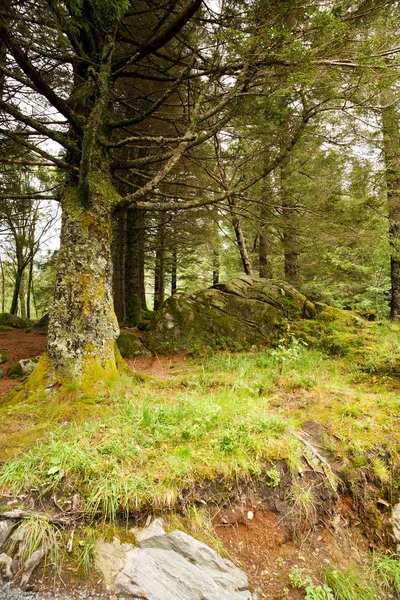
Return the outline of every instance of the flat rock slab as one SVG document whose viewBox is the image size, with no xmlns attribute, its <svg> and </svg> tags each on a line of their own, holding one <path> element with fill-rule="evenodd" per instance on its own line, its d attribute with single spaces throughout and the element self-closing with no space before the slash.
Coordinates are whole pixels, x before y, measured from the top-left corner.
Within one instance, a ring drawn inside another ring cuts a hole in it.
<svg viewBox="0 0 400 600">
<path fill-rule="evenodd" d="M 152 525 L 138 536 L 139 546 L 129 550 L 125 554 L 124 564 L 115 577 L 113 589 L 127 596 L 144 600 L 205 600 L 256 600 L 255 596 L 250 592 L 247 576 L 230 561 L 224 559 L 210 547 L 181 531 L 175 531 L 166 535 L 160 525 L 160 519 L 157 526 Z M 104 562 L 98 552 L 106 549 L 108 560 L 113 553 L 104 547 L 113 545 L 101 543 L 97 549 L 97 568 L 103 572 L 101 566 Z M 110 564 L 108 566 L 106 577 L 109 584 Z M 121 567 L 121 556 L 119 556 L 119 567 Z"/>
</svg>

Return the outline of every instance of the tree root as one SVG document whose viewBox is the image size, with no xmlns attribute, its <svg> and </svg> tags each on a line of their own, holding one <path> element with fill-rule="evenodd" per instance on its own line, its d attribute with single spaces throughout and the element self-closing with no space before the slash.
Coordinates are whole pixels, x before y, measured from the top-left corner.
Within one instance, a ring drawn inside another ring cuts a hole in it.
<svg viewBox="0 0 400 600">
<path fill-rule="evenodd" d="M 47 545 L 43 545 L 31 555 L 31 556 L 26 562 L 24 566 L 22 571 L 22 575 L 20 585 L 22 589 L 25 589 L 35 569 L 40 563 L 49 551 L 49 547 Z"/>
</svg>

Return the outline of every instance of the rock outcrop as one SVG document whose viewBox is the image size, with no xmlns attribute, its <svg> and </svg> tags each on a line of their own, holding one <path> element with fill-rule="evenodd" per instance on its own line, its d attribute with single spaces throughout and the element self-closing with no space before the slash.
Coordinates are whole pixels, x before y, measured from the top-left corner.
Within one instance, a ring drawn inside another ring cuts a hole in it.
<svg viewBox="0 0 400 600">
<path fill-rule="evenodd" d="M 128 544 L 120 544 L 117 538 L 112 545 L 99 541 L 96 546 L 96 566 L 102 573 L 109 587 L 130 597 L 146 600 L 226 600 L 256 600 L 256 596 L 250 592 L 247 576 L 229 560 L 224 559 L 208 546 L 179 530 L 166 534 L 162 527 L 162 520 L 158 519 L 147 529 L 135 531 L 138 547 L 133 547 Z"/>
<path fill-rule="evenodd" d="M 227 282 L 219 284 L 194 294 L 178 293 L 167 300 L 160 311 L 156 313 L 147 333 L 146 346 L 159 351 L 173 351 L 207 347 L 237 350 L 247 349 L 254 345 L 265 345 L 277 340 L 283 327 L 290 321 L 313 318 L 317 312 L 315 306 L 302 294 L 285 282 L 272 279 L 268 280 L 244 275 Z"/>
</svg>

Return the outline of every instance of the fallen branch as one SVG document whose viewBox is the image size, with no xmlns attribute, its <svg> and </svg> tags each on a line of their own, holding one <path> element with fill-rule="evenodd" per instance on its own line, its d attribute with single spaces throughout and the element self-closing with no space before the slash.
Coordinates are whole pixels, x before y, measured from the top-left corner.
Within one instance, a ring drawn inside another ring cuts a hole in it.
<svg viewBox="0 0 400 600">
<path fill-rule="evenodd" d="M 28 517 L 34 517 L 52 523 L 59 524 L 65 526 L 70 525 L 73 520 L 72 518 L 67 518 L 47 515 L 40 513 L 16 509 L 5 512 L 0 514 L 0 519 L 20 519 Z"/>
</svg>

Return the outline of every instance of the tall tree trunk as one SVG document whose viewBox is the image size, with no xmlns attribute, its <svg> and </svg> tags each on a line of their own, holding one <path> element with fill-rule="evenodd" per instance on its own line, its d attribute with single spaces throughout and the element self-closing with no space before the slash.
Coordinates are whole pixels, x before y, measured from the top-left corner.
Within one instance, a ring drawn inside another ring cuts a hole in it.
<svg viewBox="0 0 400 600">
<path fill-rule="evenodd" d="M 229 193 L 230 189 L 230 184 L 229 180 L 222 157 L 221 147 L 218 136 L 214 135 L 214 146 L 217 162 L 219 172 L 223 189 L 228 193 L 227 197 L 231 220 L 234 231 L 237 244 L 239 251 L 244 272 L 248 275 L 252 277 L 252 267 L 248 252 L 246 241 L 243 232 L 240 218 L 235 201 L 235 199 L 233 195 Z"/>
<path fill-rule="evenodd" d="M 281 195 L 282 225 L 283 231 L 282 238 L 284 258 L 284 266 L 285 280 L 297 287 L 301 285 L 299 260 L 300 256 L 298 233 L 298 222 L 295 202 L 291 196 L 291 192 L 287 183 L 287 164 L 280 169 L 281 181 L 280 191 Z"/>
<path fill-rule="evenodd" d="M 177 267 L 178 263 L 177 256 L 177 251 L 175 247 L 172 250 L 171 272 L 171 295 L 172 295 L 176 292 L 177 288 Z"/>
<path fill-rule="evenodd" d="M 393 103 L 389 101 L 387 106 L 382 109 L 383 141 L 388 207 L 390 258 L 391 284 L 390 313 L 391 319 L 400 320 L 400 143 L 399 116 Z M 386 101 L 391 100 L 386 97 Z"/>
<path fill-rule="evenodd" d="M 272 277 L 272 273 L 271 264 L 268 255 L 269 246 L 268 241 L 268 231 L 266 223 L 266 219 L 267 215 L 265 207 L 262 203 L 261 205 L 260 212 L 259 239 L 258 253 L 259 257 L 259 277 L 268 279 Z"/>
<path fill-rule="evenodd" d="M 33 260 L 32 258 L 29 265 L 28 278 L 26 294 L 26 308 L 27 318 L 30 319 L 31 317 L 31 294 L 33 283 Z"/>
<path fill-rule="evenodd" d="M 212 275 L 213 281 L 213 286 L 219 283 L 220 260 L 219 249 L 220 248 L 214 248 L 213 253 L 213 271 Z"/>
<path fill-rule="evenodd" d="M 130 326 L 136 326 L 142 319 L 142 311 L 147 309 L 144 278 L 145 274 L 144 264 L 145 258 L 145 211 L 132 208 L 127 210 L 127 234 L 125 276 L 125 299 L 126 321 Z"/>
<path fill-rule="evenodd" d="M 18 303 L 20 295 L 20 291 L 23 274 L 23 270 L 17 269 L 14 285 L 12 300 L 11 304 L 10 313 L 13 315 L 17 315 L 18 311 Z"/>
<path fill-rule="evenodd" d="M 237 209 L 234 198 L 229 196 L 228 201 L 231 217 L 231 221 L 235 234 L 235 236 L 241 259 L 243 269 L 246 275 L 252 276 L 252 267 L 250 259 L 246 242 L 243 231 L 240 218 Z"/>
<path fill-rule="evenodd" d="M 125 281 L 126 259 L 127 214 L 126 210 L 120 211 L 113 215 L 112 222 L 112 247 L 113 269 L 113 287 L 114 309 L 119 322 L 123 322 L 126 318 L 125 301 Z"/>
<path fill-rule="evenodd" d="M 5 311 L 5 276 L 3 260 L 2 259 L 0 255 L 1 280 L 2 282 L 2 294 L 1 298 L 2 312 L 3 314 Z"/>
<path fill-rule="evenodd" d="M 90 181 L 90 188 L 81 190 L 71 184 L 65 188 L 62 200 L 63 209 L 60 248 L 58 260 L 54 302 L 50 314 L 47 348 L 47 354 L 58 381 L 72 379 L 85 383 L 116 377 L 118 374 L 115 355 L 115 342 L 119 332 L 118 323 L 114 312 L 112 293 L 111 226 L 111 205 L 116 193 L 102 172 L 92 174 Z"/>
<path fill-rule="evenodd" d="M 161 223 L 158 229 L 156 246 L 155 267 L 154 290 L 154 310 L 158 310 L 164 301 L 165 289 L 165 224 Z"/>
<path fill-rule="evenodd" d="M 22 275 L 20 285 L 19 295 L 20 311 L 21 317 L 25 319 L 27 317 L 26 302 L 26 276 L 25 269 Z"/>
</svg>

